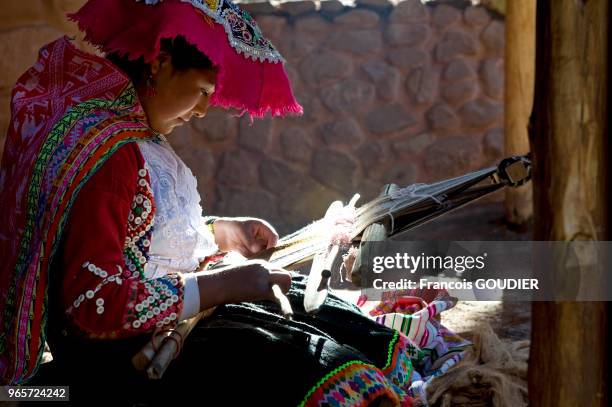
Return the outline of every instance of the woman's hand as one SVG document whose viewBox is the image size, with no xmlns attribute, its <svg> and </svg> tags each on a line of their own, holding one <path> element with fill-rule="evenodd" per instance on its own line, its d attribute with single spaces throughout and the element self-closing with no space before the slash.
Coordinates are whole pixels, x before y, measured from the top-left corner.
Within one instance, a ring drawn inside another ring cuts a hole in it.
<svg viewBox="0 0 612 407">
<path fill-rule="evenodd" d="M 226 303 L 234 303 L 246 301 L 273 300 L 272 285 L 277 284 L 283 292 L 287 292 L 291 284 L 291 274 L 287 271 L 262 260 L 249 260 L 236 266 L 231 266 L 214 271 L 198 272 L 198 283 L 200 294 L 200 309 L 206 309 L 213 306 Z"/>
<path fill-rule="evenodd" d="M 236 251 L 248 258 L 258 253 L 263 250 L 276 246 L 278 239 L 278 234 L 269 223 L 261 219 L 241 217 L 239 218 L 218 218 L 214 223 L 214 230 L 215 240 L 220 250 L 225 252 L 232 251 Z"/>
</svg>

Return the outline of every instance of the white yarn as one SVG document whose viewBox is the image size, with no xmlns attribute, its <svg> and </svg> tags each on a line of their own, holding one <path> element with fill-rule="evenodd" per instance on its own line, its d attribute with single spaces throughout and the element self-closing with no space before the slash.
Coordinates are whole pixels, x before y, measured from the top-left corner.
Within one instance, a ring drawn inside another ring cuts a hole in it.
<svg viewBox="0 0 612 407">
<path fill-rule="evenodd" d="M 429 184 L 421 183 L 416 184 L 413 184 L 395 191 L 391 192 L 390 197 L 391 200 L 396 202 L 388 209 L 387 214 L 391 220 L 391 228 L 390 232 L 393 232 L 395 228 L 393 212 L 401 206 L 406 204 L 406 199 L 415 198 L 427 198 L 431 199 L 440 205 L 445 205 L 439 198 L 432 194 L 421 191 L 431 186 Z"/>
</svg>

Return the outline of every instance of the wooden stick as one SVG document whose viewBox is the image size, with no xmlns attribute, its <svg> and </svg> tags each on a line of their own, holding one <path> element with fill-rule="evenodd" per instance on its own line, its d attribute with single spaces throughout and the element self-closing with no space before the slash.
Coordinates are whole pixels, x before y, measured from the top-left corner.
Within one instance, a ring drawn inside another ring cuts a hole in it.
<svg viewBox="0 0 612 407">
<path fill-rule="evenodd" d="M 290 303 L 288 299 L 284 294 L 278 284 L 273 284 L 271 288 L 275 298 L 281 309 L 285 318 L 289 320 L 293 319 L 293 311 Z"/>
<path fill-rule="evenodd" d="M 166 335 L 159 340 L 160 344 L 156 352 L 153 342 L 158 338 L 153 337 L 141 350 L 141 351 L 132 358 L 132 363 L 138 371 L 146 371 L 147 375 L 150 379 L 160 379 L 175 356 L 178 349 L 176 341 L 165 339 L 170 335 L 172 331 L 168 331 Z M 178 332 L 180 338 L 186 338 L 201 318 L 211 315 L 215 307 L 203 311 L 191 318 L 182 321 L 177 324 L 174 330 Z"/>
<path fill-rule="evenodd" d="M 163 344 L 154 357 L 146 371 L 149 378 L 155 380 L 161 379 L 166 370 L 170 363 L 174 358 L 179 348 L 175 340 L 165 340 Z"/>
</svg>

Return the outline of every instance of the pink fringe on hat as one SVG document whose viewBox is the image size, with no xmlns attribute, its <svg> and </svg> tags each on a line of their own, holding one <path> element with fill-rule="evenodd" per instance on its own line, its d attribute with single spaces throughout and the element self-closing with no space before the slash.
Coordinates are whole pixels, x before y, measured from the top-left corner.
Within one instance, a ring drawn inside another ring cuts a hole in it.
<svg viewBox="0 0 612 407">
<path fill-rule="evenodd" d="M 144 58 L 145 62 L 151 62 L 159 55 L 161 39 L 182 36 L 208 57 L 219 70 L 215 92 L 211 99 L 211 105 L 226 108 L 235 108 L 259 119 L 269 113 L 273 116 L 283 116 L 289 114 L 302 114 L 303 110 L 294 97 L 289 80 L 283 66 L 282 57 L 264 37 L 259 37 L 260 31 L 249 15 L 227 0 L 216 1 L 211 3 L 198 0 L 167 0 L 150 5 L 132 0 L 89 0 L 78 12 L 67 16 L 78 24 L 79 28 L 86 33 L 85 39 L 108 53 L 116 52 L 131 59 Z M 253 39 L 251 46 L 240 43 L 242 34 L 246 40 Z M 208 8 L 217 6 L 219 10 Z"/>
</svg>

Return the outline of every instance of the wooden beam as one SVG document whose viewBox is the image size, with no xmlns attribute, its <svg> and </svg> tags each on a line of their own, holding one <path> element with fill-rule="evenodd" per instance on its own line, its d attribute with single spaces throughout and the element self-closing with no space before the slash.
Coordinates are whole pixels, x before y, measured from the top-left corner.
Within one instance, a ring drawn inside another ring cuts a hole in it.
<svg viewBox="0 0 612 407">
<path fill-rule="evenodd" d="M 609 166 L 607 149 L 609 10 L 609 0 L 539 0 L 537 5 L 536 86 L 530 138 L 533 156 L 534 210 L 534 240 L 609 240 L 610 234 L 607 211 L 607 181 Z M 532 341 L 529 370 L 530 406 L 607 406 L 606 374 L 606 349 L 610 336 L 606 331 L 608 304 L 593 302 L 533 302 Z M 554 276 L 563 280 L 563 274 Z"/>
<path fill-rule="evenodd" d="M 528 124 L 533 105 L 534 80 L 535 74 L 535 28 L 536 0 L 514 0 L 507 3 L 506 11 L 505 86 L 505 156 L 524 155 L 529 152 Z M 506 189 L 505 210 L 506 220 L 510 223 L 516 225 L 525 225 L 533 215 L 532 196 L 532 185 L 528 184 L 522 187 Z"/>
</svg>

